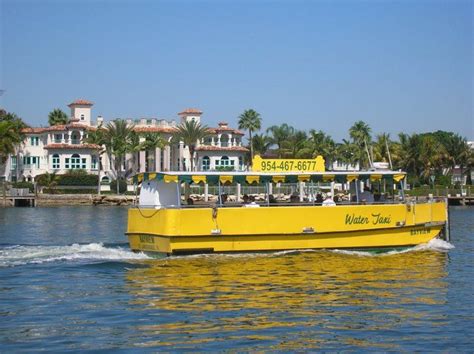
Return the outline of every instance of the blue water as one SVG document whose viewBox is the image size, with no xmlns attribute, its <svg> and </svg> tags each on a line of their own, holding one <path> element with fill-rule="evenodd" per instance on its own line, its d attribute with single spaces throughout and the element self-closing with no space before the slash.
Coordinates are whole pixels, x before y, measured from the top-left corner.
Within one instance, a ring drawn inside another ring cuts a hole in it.
<svg viewBox="0 0 474 354">
<path fill-rule="evenodd" d="M 105 350 L 144 351 L 336 351 L 417 351 L 472 352 L 474 345 L 473 257 L 474 253 L 474 207 L 451 209 L 452 227 L 452 244 L 438 240 L 405 252 L 376 255 L 360 252 L 333 251 L 281 252 L 267 254 L 209 255 L 154 259 L 129 251 L 124 234 L 127 209 L 118 207 L 64 207 L 60 208 L 20 208 L 0 209 L 0 352 Z"/>
</svg>

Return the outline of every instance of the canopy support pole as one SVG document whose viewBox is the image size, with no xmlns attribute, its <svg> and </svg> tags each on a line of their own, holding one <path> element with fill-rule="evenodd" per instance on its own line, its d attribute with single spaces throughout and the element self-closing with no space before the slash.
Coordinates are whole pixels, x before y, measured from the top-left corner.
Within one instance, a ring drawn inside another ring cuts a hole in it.
<svg viewBox="0 0 474 354">
<path fill-rule="evenodd" d="M 219 206 L 220 206 L 224 205 L 222 203 L 222 191 L 220 179 L 218 181 L 218 200 Z"/>
<path fill-rule="evenodd" d="M 180 207 L 181 207 L 181 195 L 180 186 L 180 182 L 178 182 L 180 181 L 176 182 L 177 194 L 177 206 Z"/>
<path fill-rule="evenodd" d="M 355 179 L 357 180 L 354 180 L 355 185 L 356 197 L 356 203 L 359 204 L 359 182 L 360 184 L 359 180 Z"/>
<path fill-rule="evenodd" d="M 266 194 L 266 198 L 267 206 L 271 205 L 270 204 L 269 195 L 269 182 L 266 182 L 265 184 Z"/>
</svg>

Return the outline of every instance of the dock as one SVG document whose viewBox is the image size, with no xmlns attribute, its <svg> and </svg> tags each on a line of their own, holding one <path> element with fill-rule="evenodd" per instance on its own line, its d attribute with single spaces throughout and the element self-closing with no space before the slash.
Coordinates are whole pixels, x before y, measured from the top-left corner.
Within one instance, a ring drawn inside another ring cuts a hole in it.
<svg viewBox="0 0 474 354">
<path fill-rule="evenodd" d="M 37 198 L 35 194 L 30 192 L 28 188 L 11 188 L 8 190 L 4 190 L 3 196 L 2 201 L 3 199 L 3 207 L 9 206 L 18 207 L 35 207 Z"/>
<path fill-rule="evenodd" d="M 448 204 L 451 205 L 460 205 L 464 206 L 469 205 L 474 205 L 474 196 L 472 195 L 468 195 L 470 196 L 449 196 L 448 199 Z"/>
</svg>

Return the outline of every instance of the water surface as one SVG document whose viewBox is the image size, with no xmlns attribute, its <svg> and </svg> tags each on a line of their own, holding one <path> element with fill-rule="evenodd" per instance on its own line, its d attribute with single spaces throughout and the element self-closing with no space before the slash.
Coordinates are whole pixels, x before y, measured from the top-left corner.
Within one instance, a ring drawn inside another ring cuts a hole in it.
<svg viewBox="0 0 474 354">
<path fill-rule="evenodd" d="M 130 252 L 125 238 L 126 208 L 81 206 L 56 208 L 18 208 L 0 209 L 0 351 L 35 351 L 42 349 L 57 351 L 95 350 L 160 351 L 202 351 L 206 350 L 271 351 L 360 350 L 389 351 L 471 351 L 474 346 L 473 256 L 474 252 L 474 208 L 452 208 L 452 244 L 437 240 L 409 251 L 377 255 L 361 252 L 329 251 L 279 252 L 274 253 L 188 256 L 154 259 Z"/>
</svg>

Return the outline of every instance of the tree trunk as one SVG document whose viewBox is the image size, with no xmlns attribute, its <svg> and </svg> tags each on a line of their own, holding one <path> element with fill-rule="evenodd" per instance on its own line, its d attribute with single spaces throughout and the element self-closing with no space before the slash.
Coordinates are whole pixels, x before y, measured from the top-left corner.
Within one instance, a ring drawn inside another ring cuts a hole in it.
<svg viewBox="0 0 474 354">
<path fill-rule="evenodd" d="M 119 171 L 120 167 L 120 160 L 118 157 L 114 160 L 116 160 L 115 166 L 116 168 L 116 191 L 117 195 L 119 195 L 119 191 L 120 173 Z"/>
<path fill-rule="evenodd" d="M 190 157 L 190 161 L 191 171 L 194 171 L 194 147 L 190 145 L 189 147 Z"/>
<path fill-rule="evenodd" d="M 253 162 L 253 147 L 252 136 L 252 132 L 249 128 L 249 136 L 250 152 L 250 165 L 252 168 Z"/>
<path fill-rule="evenodd" d="M 101 169 L 101 154 L 99 154 L 98 157 L 98 187 L 98 194 L 100 197 L 101 193 L 101 179 L 100 175 Z"/>
</svg>

